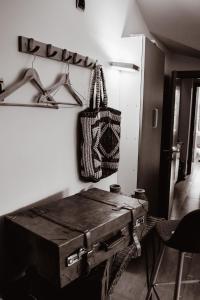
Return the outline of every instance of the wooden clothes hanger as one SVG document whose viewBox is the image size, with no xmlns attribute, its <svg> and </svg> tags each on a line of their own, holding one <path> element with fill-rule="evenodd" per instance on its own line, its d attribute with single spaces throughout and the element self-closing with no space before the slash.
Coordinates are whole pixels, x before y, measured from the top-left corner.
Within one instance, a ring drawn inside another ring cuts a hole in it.
<svg viewBox="0 0 200 300">
<path fill-rule="evenodd" d="M 0 94 L 0 105 L 7 106 L 29 106 L 33 107 L 35 106 L 39 107 L 58 108 L 56 102 L 51 95 L 46 95 L 46 91 L 40 79 L 39 75 L 35 69 L 31 68 L 27 69 L 22 79 L 12 84 L 8 87 L 1 93 Z M 5 104 L 4 99 L 10 95 L 25 84 L 28 82 L 32 82 L 45 96 L 48 101 L 45 104 L 41 102 L 29 104 L 23 103 L 6 103 Z"/>
<path fill-rule="evenodd" d="M 48 101 L 44 101 L 48 98 L 46 97 L 50 97 L 52 93 L 58 91 L 58 89 L 62 86 L 66 87 L 68 91 L 71 95 L 76 101 L 77 102 L 76 104 L 64 102 L 61 102 L 55 101 L 56 104 L 72 105 L 76 105 L 83 106 L 83 103 L 77 92 L 73 89 L 69 78 L 69 73 L 65 73 L 63 74 L 62 74 L 58 81 L 47 89 L 39 98 L 39 102 L 44 103 L 48 103 Z"/>
</svg>

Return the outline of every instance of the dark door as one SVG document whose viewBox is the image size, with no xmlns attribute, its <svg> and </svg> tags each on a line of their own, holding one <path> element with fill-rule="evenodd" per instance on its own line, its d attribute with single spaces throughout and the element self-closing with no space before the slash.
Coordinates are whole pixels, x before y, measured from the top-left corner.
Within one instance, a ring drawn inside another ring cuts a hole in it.
<svg viewBox="0 0 200 300">
<path fill-rule="evenodd" d="M 173 200 L 174 187 L 177 180 L 178 174 L 180 156 L 180 152 L 182 143 L 178 134 L 179 122 L 179 110 L 181 102 L 181 91 L 183 94 L 183 90 L 181 89 L 182 81 L 187 78 L 188 79 L 200 78 L 200 71 L 173 71 L 171 78 L 167 77 L 165 79 L 165 87 L 163 107 L 163 120 L 161 150 L 161 158 L 160 181 L 160 189 L 159 194 L 160 200 L 159 211 L 158 213 L 160 216 L 169 217 L 171 211 Z M 190 132 L 193 136 L 192 127 L 194 130 L 193 121 L 194 121 L 191 117 L 190 122 Z M 192 105 L 192 110 L 196 110 L 195 109 L 195 105 Z M 190 140 L 190 145 L 192 145 L 194 141 Z M 191 98 L 188 98 L 188 101 L 191 101 Z M 191 87 L 191 93 L 192 91 L 192 85 Z M 195 115 L 193 111 L 193 116 Z"/>
<path fill-rule="evenodd" d="M 165 87 L 163 109 L 163 125 L 162 132 L 161 155 L 161 173 L 160 180 L 161 178 L 160 193 L 160 200 L 159 215 L 167 217 L 168 213 L 171 208 L 171 202 L 172 204 L 174 186 L 177 180 L 179 165 L 180 153 L 180 149 L 181 145 L 178 140 L 179 109 L 180 105 L 180 91 L 181 81 L 177 77 L 177 72 L 173 72 L 171 80 L 169 78 L 165 78 Z"/>
</svg>

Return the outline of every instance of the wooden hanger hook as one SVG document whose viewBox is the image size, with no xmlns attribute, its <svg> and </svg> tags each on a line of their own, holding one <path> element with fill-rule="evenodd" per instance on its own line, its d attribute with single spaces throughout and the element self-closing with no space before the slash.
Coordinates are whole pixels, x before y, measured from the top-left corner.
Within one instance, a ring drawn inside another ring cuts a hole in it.
<svg viewBox="0 0 200 300">
<path fill-rule="evenodd" d="M 78 64 L 82 62 L 82 61 L 81 57 L 80 59 L 77 59 L 78 54 L 76 53 L 74 53 L 73 58 L 73 62 L 74 64 Z"/>
<path fill-rule="evenodd" d="M 93 64 L 93 62 L 88 63 L 89 59 L 88 55 L 85 59 L 84 63 L 85 67 L 91 67 Z"/>
<path fill-rule="evenodd" d="M 67 62 L 72 58 L 72 54 L 71 56 L 69 52 L 67 49 L 63 49 L 62 54 L 62 60 L 63 62 Z"/>
<path fill-rule="evenodd" d="M 33 38 L 29 38 L 28 41 L 28 52 L 32 53 L 36 53 L 40 48 L 40 46 L 36 45 L 35 47 L 34 44 L 35 43 Z"/>
<path fill-rule="evenodd" d="M 93 68 L 96 68 L 98 61 L 96 60 L 93 65 Z"/>
<path fill-rule="evenodd" d="M 54 57 L 57 53 L 57 51 L 53 51 L 52 48 L 53 48 L 52 44 L 47 44 L 47 57 Z"/>
</svg>

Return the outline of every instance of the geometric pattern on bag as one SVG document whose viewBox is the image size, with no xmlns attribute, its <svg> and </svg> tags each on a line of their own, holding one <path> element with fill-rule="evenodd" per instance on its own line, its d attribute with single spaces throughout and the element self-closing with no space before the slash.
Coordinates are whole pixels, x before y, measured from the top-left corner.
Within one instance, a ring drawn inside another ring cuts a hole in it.
<svg viewBox="0 0 200 300">
<path fill-rule="evenodd" d="M 121 115 L 116 114 L 116 110 L 111 109 L 111 111 L 109 110 L 100 112 L 102 116 L 101 120 L 102 124 L 101 129 L 101 134 L 99 146 L 99 149 L 102 155 L 102 160 L 101 164 L 102 170 L 102 178 L 106 177 L 112 174 L 118 170 L 119 160 L 119 154 L 120 132 L 120 127 Z M 106 121 L 107 119 L 111 122 Z"/>
<path fill-rule="evenodd" d="M 103 125 L 102 123 L 102 128 L 100 137 L 99 148 L 101 152 L 105 157 L 105 158 L 116 157 L 114 158 L 119 158 L 119 148 L 118 146 L 120 138 L 120 129 L 119 125 L 112 125 L 104 123 Z M 105 140 L 105 136 L 110 136 L 110 141 L 112 142 L 112 146 L 115 146 L 110 148 L 109 141 Z M 118 156 L 115 156 L 116 155 Z"/>
</svg>

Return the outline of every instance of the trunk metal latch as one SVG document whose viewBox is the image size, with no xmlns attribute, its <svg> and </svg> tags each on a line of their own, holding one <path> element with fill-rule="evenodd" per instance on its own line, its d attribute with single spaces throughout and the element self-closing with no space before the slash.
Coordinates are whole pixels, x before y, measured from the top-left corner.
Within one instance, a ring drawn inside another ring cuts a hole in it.
<svg viewBox="0 0 200 300">
<path fill-rule="evenodd" d="M 66 258 L 66 266 L 68 267 L 76 263 L 81 260 L 82 256 L 87 253 L 87 250 L 85 248 L 81 248 L 78 250 L 79 251 L 75 253 Z"/>
</svg>

